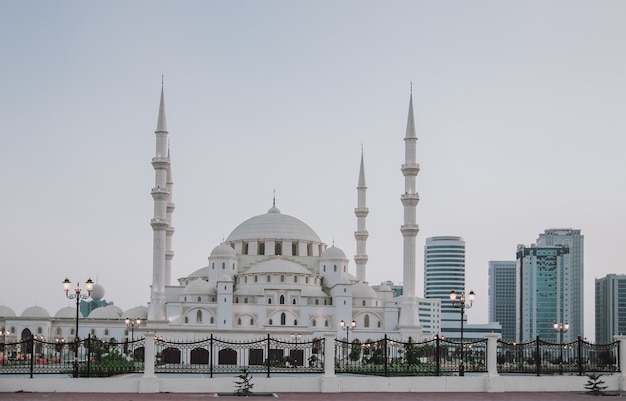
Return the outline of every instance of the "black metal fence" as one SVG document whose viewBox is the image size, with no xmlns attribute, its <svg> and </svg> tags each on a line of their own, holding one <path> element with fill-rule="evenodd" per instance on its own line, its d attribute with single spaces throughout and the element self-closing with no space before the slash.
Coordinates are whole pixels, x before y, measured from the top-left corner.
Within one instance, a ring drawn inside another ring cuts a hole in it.
<svg viewBox="0 0 626 401">
<path fill-rule="evenodd" d="M 451 375 L 469 372 L 487 372 L 487 340 L 466 341 L 462 343 L 438 338 L 422 342 L 415 342 L 410 339 L 406 342 L 389 339 L 386 335 L 382 340 L 361 342 L 357 339 L 350 342 L 335 339 L 335 372 L 340 373 L 350 373 L 386 376 L 430 376 Z"/>
<path fill-rule="evenodd" d="M 144 372 L 144 339 L 128 342 L 118 343 L 114 339 L 102 340 L 90 336 L 85 339 L 71 342 L 62 341 L 48 342 L 36 337 L 13 343 L 8 343 L 0 345 L 2 360 L 0 367 L 0 374 L 28 374 L 31 378 L 36 374 L 65 374 L 77 377 L 102 377 L 125 373 Z"/>
<path fill-rule="evenodd" d="M 157 338 L 156 343 L 156 352 L 155 373 L 200 373 L 209 374 L 211 378 L 214 374 L 240 372 L 242 368 L 247 368 L 251 372 L 265 372 L 269 378 L 271 373 L 321 373 L 324 369 L 324 339 L 314 339 L 310 341 L 284 340 L 275 339 L 270 336 L 251 341 L 227 341 L 223 339 L 216 338 L 212 335 L 207 339 L 189 342 L 178 342 Z"/>
<path fill-rule="evenodd" d="M 498 340 L 497 357 L 498 373 L 533 374 L 574 374 L 583 375 L 588 372 L 604 372 L 608 373 L 620 371 L 624 367 L 619 367 L 619 342 L 604 344 L 592 344 L 578 337 L 576 341 L 565 343 L 552 343 L 544 341 L 538 337 L 533 341 L 519 344 L 506 342 Z"/>
</svg>

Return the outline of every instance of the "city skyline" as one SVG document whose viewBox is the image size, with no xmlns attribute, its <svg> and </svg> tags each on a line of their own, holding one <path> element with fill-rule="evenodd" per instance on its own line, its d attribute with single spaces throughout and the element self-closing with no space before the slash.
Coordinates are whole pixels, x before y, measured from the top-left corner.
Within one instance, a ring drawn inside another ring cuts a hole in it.
<svg viewBox="0 0 626 401">
<path fill-rule="evenodd" d="M 174 179 L 174 239 L 173 280 L 206 265 L 210 250 L 243 221 L 270 208 L 274 189 L 278 208 L 310 225 L 329 246 L 334 242 L 351 259 L 349 269 L 355 274 L 357 184 L 362 145 L 368 190 L 367 279 L 372 286 L 386 280 L 402 281 L 401 195 L 404 189 L 400 165 L 411 81 L 416 121 L 418 176 L 417 296 L 423 296 L 423 247 L 428 236 L 461 236 L 466 242 L 466 284 L 477 293 L 476 304 L 468 314 L 468 323 L 487 323 L 489 260 L 514 260 L 517 243 L 531 244 L 545 228 L 576 228 L 585 235 L 585 335 L 594 333 L 594 278 L 625 271 L 620 254 L 626 192 L 618 183 L 626 165 L 623 156 L 626 100 L 625 55 L 619 51 L 626 29 L 622 22 L 626 4 L 606 0 L 601 8 L 587 2 L 410 2 L 289 3 L 189 2 L 186 7 L 166 2 L 87 4 L 63 0 L 54 4 L 9 2 L 0 4 L 0 22 L 5 58 L 0 96 L 5 151 L 2 159 L 5 193 L 0 205 L 6 212 L 2 236 L 3 268 L 11 276 L 0 284 L 0 302 L 19 313 L 35 303 L 52 313 L 68 304 L 60 286 L 64 278 L 83 282 L 90 277 L 106 288 L 106 299 L 125 309 L 148 302 L 150 293 L 152 200 L 154 135 L 161 78 L 164 73 Z"/>
</svg>

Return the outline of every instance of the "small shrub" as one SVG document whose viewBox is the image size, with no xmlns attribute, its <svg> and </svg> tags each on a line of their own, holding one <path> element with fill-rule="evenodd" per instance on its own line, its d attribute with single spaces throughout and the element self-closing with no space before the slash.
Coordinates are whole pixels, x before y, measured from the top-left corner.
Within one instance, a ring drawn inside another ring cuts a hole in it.
<svg viewBox="0 0 626 401">
<path fill-rule="evenodd" d="M 588 380 L 584 387 L 588 390 L 586 393 L 591 395 L 598 396 L 605 395 L 604 391 L 608 386 L 604 385 L 605 383 L 601 378 L 602 374 L 587 374 Z"/>
</svg>

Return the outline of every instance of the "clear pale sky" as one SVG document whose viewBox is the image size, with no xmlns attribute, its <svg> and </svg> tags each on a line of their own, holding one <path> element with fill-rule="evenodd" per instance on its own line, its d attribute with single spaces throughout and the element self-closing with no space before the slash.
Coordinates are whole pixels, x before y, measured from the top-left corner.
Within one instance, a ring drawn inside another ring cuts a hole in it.
<svg viewBox="0 0 626 401">
<path fill-rule="evenodd" d="M 531 244 L 545 228 L 580 228 L 585 237 L 585 335 L 594 338 L 594 279 L 610 273 L 624 273 L 626 138 L 626 3 L 622 1 L 357 1 L 4 1 L 0 3 L 0 110 L 2 197 L 0 304 L 11 306 L 18 315 L 28 306 L 38 304 L 52 313 L 69 304 L 60 285 L 67 275 L 73 282 L 93 278 L 106 288 L 106 299 L 125 309 L 148 302 L 152 260 L 152 165 L 161 76 L 165 76 L 166 108 L 173 164 L 175 216 L 173 275 L 176 279 L 206 265 L 209 253 L 243 220 L 266 212 L 271 206 L 274 188 L 279 209 L 308 223 L 329 246 L 333 242 L 351 258 L 355 254 L 356 188 L 363 145 L 368 191 L 368 281 L 373 285 L 385 280 L 402 281 L 402 210 L 404 141 L 409 94 L 412 81 L 418 143 L 419 176 L 417 293 L 423 295 L 423 247 L 427 236 L 460 235 L 467 241 L 466 282 L 477 294 L 477 302 L 469 314 L 470 323 L 488 322 L 488 260 L 514 260 L 516 244 Z"/>
</svg>

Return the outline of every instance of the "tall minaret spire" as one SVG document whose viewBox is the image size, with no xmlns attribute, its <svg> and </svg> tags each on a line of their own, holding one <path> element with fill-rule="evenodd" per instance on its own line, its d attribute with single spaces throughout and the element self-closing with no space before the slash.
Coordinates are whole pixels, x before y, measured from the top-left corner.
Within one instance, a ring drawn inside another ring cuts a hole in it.
<svg viewBox="0 0 626 401">
<path fill-rule="evenodd" d="M 172 243 L 172 238 L 175 231 L 172 218 L 175 205 L 173 202 L 173 184 L 174 186 L 172 171 L 172 167 L 170 153 L 170 147 L 168 142 L 168 153 L 167 157 L 169 164 L 167 175 L 166 186 L 169 193 L 166 208 L 166 217 L 168 225 L 166 232 L 166 252 L 165 277 L 164 282 L 166 286 L 171 284 L 172 258 L 173 260 L 174 254 Z"/>
<path fill-rule="evenodd" d="M 366 282 L 366 264 L 368 260 L 368 256 L 366 252 L 366 242 L 369 234 L 366 228 L 366 218 L 369 212 L 368 208 L 366 206 L 366 192 L 367 188 L 365 180 L 365 175 L 363 151 L 363 146 L 361 149 L 361 159 L 359 176 L 357 188 L 357 207 L 354 212 L 357 218 L 357 230 L 354 234 L 356 241 L 356 254 L 354 258 L 356 264 L 357 276 L 356 276 L 359 281 Z"/>
<path fill-rule="evenodd" d="M 420 169 L 419 165 L 416 161 L 416 145 L 417 139 L 414 120 L 412 96 L 412 83 L 411 89 L 405 142 L 405 162 L 401 168 L 402 173 L 405 178 L 405 192 L 401 197 L 401 201 L 404 208 L 404 220 L 401 230 L 403 238 L 403 298 L 400 312 L 399 327 L 406 332 L 421 333 L 415 290 L 416 284 L 416 237 L 419 231 L 419 227 L 416 223 L 416 207 L 419 201 L 419 196 L 416 191 L 416 177 Z"/>
<path fill-rule="evenodd" d="M 153 276 L 151 290 L 151 298 L 148 315 L 149 321 L 158 321 L 165 320 L 165 288 L 167 276 L 166 272 L 167 246 L 168 216 L 168 204 L 171 200 L 168 185 L 168 174 L 170 174 L 170 163 L 168 155 L 168 134 L 165 113 L 164 92 L 162 84 L 156 132 L 156 154 L 152 160 L 152 164 L 155 171 L 155 185 L 151 192 L 154 202 L 154 216 L 151 221 L 153 232 Z"/>
</svg>

